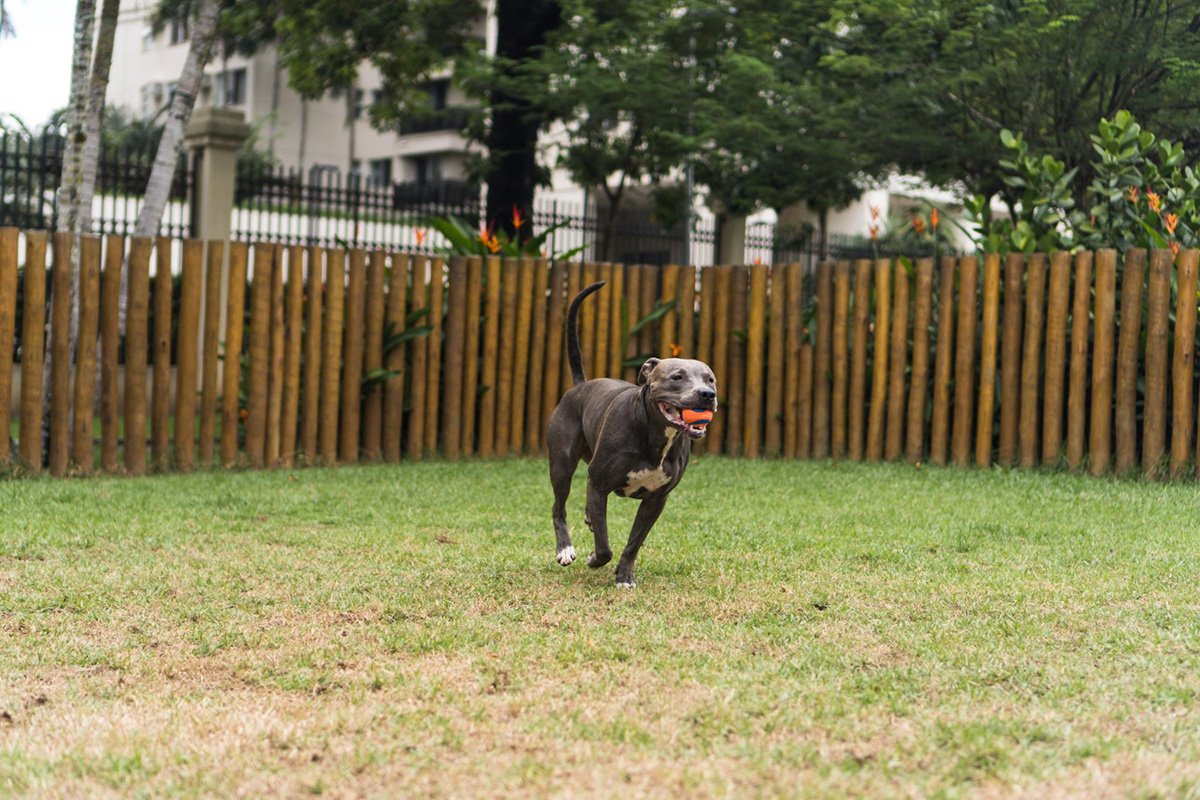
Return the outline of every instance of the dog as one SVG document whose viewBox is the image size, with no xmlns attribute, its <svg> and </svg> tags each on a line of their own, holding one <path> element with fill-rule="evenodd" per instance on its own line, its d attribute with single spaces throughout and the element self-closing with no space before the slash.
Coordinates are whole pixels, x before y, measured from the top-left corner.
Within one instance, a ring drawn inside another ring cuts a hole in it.
<svg viewBox="0 0 1200 800">
<path fill-rule="evenodd" d="M 554 500 L 552 516 L 556 537 L 557 562 L 565 568 L 577 559 L 566 517 L 566 504 L 575 470 L 581 457 L 588 465 L 588 476 L 585 521 L 594 535 L 594 550 L 587 560 L 588 567 L 601 568 L 612 560 L 606 519 L 609 494 L 641 500 L 628 541 L 615 569 L 617 587 L 634 588 L 634 562 L 645 539 L 662 512 L 668 495 L 679 483 L 688 465 L 692 441 L 704 437 L 707 423 L 684 421 L 684 410 L 717 411 L 716 375 L 701 361 L 676 358 L 650 358 L 640 367 L 637 385 L 619 379 L 585 379 L 577 326 L 578 311 L 583 301 L 606 284 L 600 281 L 584 288 L 570 303 L 566 326 L 566 348 L 573 385 L 564 395 L 548 420 L 546 438 Z"/>
</svg>

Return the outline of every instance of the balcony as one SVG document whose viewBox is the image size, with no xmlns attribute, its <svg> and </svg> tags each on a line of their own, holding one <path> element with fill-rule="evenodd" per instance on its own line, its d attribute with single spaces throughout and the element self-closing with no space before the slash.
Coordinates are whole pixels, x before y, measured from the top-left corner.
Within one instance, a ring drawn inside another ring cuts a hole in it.
<svg viewBox="0 0 1200 800">
<path fill-rule="evenodd" d="M 407 117 L 401 120 L 399 127 L 399 135 L 408 135 L 444 131 L 461 132 L 465 130 L 470 118 L 470 111 L 462 108 L 450 108 L 441 110 L 425 115 Z"/>
<path fill-rule="evenodd" d="M 427 207 L 433 205 L 458 207 L 462 209 L 460 213 L 472 211 L 477 214 L 480 201 L 480 190 L 478 186 L 470 182 L 458 180 L 442 180 L 422 183 L 410 182 L 393 184 L 393 200 L 396 210 Z"/>
</svg>

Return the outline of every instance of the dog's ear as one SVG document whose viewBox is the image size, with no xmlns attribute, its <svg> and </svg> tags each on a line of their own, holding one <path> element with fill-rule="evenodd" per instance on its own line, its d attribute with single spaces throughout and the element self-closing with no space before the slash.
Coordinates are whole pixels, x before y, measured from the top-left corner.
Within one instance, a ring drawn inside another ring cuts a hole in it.
<svg viewBox="0 0 1200 800">
<path fill-rule="evenodd" d="M 650 375 L 656 366 L 660 363 L 660 359 L 652 357 L 645 362 L 640 369 L 637 382 L 639 385 L 648 383 Z"/>
</svg>

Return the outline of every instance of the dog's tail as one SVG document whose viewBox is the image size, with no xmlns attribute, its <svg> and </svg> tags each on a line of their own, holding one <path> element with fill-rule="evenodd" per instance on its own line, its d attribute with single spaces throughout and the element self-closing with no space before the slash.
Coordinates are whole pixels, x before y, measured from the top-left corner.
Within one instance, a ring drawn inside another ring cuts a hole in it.
<svg viewBox="0 0 1200 800">
<path fill-rule="evenodd" d="M 572 301 L 568 309 L 566 335 L 566 340 L 568 361 L 574 385 L 578 385 L 586 381 L 582 361 L 577 322 L 578 312 L 583 300 L 603 287 L 606 282 L 602 281 L 590 285 L 583 289 Z"/>
</svg>

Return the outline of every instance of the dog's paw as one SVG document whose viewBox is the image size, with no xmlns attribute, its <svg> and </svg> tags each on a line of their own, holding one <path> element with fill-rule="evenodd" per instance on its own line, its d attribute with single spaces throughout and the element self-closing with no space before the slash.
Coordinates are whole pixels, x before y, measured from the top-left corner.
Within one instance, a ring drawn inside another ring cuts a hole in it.
<svg viewBox="0 0 1200 800">
<path fill-rule="evenodd" d="M 562 566 L 568 566 L 574 562 L 576 558 L 576 553 L 573 546 L 569 546 L 557 552 L 557 561 Z"/>
<path fill-rule="evenodd" d="M 612 558 L 612 551 L 607 551 L 609 552 L 599 554 L 593 553 L 589 556 L 586 563 L 588 567 L 595 569 L 603 566 L 610 562 Z"/>
<path fill-rule="evenodd" d="M 631 589 L 636 588 L 636 582 L 632 580 L 628 581 L 618 581 L 616 584 L 617 587 L 623 589 Z"/>
</svg>

